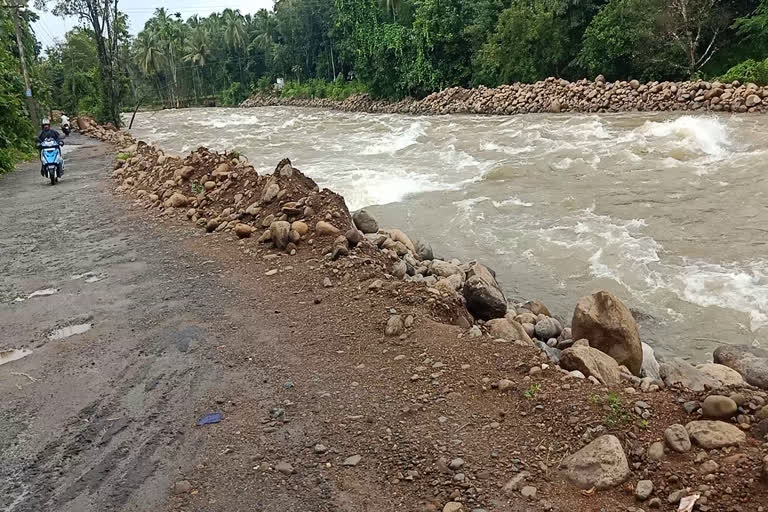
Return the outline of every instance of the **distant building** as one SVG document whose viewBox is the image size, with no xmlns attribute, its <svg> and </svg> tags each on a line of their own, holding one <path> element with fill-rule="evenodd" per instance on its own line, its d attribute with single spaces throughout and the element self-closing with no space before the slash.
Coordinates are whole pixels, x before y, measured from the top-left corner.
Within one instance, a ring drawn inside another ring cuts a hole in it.
<svg viewBox="0 0 768 512">
<path fill-rule="evenodd" d="M 285 81 L 284 78 L 277 78 L 274 86 L 276 90 L 281 90 L 283 89 L 285 85 Z"/>
</svg>

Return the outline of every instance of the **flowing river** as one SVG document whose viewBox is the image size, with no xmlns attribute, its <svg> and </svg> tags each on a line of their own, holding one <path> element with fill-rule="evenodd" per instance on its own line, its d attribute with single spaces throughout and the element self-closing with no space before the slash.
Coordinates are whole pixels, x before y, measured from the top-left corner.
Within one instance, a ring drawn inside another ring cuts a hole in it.
<svg viewBox="0 0 768 512">
<path fill-rule="evenodd" d="M 539 298 L 556 314 L 569 320 L 577 298 L 603 287 L 617 293 L 637 313 L 643 338 L 662 355 L 682 355 L 697 361 L 711 360 L 712 348 L 723 343 L 768 344 L 768 117 L 757 115 L 612 114 L 608 115 L 533 115 L 509 117 L 454 116 L 430 117 L 331 112 L 308 109 L 276 107 L 240 110 L 216 108 L 139 113 L 134 124 L 133 135 L 175 153 L 187 152 L 202 145 L 219 150 L 235 150 L 247 156 L 260 172 L 270 172 L 283 156 L 322 185 L 343 194 L 351 210 L 366 207 L 382 225 L 400 227 L 414 238 L 429 241 L 440 257 L 481 260 L 494 268 L 509 298 Z"/>
</svg>

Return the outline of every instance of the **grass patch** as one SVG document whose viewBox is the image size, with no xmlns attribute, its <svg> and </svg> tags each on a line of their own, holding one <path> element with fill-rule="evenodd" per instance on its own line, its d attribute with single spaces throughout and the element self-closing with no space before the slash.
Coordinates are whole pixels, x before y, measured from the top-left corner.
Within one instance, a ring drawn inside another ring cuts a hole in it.
<svg viewBox="0 0 768 512">
<path fill-rule="evenodd" d="M 530 400 L 535 398 L 537 394 L 541 391 L 541 385 L 537 383 L 535 384 L 531 384 L 528 389 L 524 392 L 524 396 L 525 398 Z"/>
<path fill-rule="evenodd" d="M 129 159 L 133 157 L 133 154 L 131 153 L 119 153 L 116 158 L 119 160 L 123 160 L 124 161 Z"/>
<path fill-rule="evenodd" d="M 623 426 L 631 422 L 632 418 L 631 412 L 623 403 L 620 396 L 612 392 L 606 395 L 589 394 L 588 399 L 591 403 L 602 407 L 606 414 L 603 420 L 604 425 L 609 428 L 615 428 Z"/>
</svg>

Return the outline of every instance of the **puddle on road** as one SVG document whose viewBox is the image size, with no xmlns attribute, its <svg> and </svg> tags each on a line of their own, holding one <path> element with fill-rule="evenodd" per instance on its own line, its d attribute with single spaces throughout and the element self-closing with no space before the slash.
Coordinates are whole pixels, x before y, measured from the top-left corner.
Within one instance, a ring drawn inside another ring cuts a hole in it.
<svg viewBox="0 0 768 512">
<path fill-rule="evenodd" d="M 21 359 L 32 353 L 32 350 L 22 349 L 13 349 L 15 350 L 0 351 L 0 366 L 7 363 Z"/>
<path fill-rule="evenodd" d="M 106 276 L 97 274 L 93 272 L 86 272 L 86 273 L 74 275 L 71 276 L 71 280 L 77 280 L 84 279 L 86 283 L 94 283 L 103 280 Z"/>
<path fill-rule="evenodd" d="M 86 332 L 92 328 L 92 323 L 88 323 L 84 324 L 81 324 L 69 326 L 54 330 L 51 334 L 47 337 L 52 340 L 58 340 L 70 337 L 76 335 L 81 334 Z"/>
<path fill-rule="evenodd" d="M 53 295 L 53 294 L 58 293 L 59 290 L 55 288 L 50 288 L 46 289 L 38 290 L 30 294 L 27 298 L 30 299 L 36 297 L 41 297 Z"/>
</svg>

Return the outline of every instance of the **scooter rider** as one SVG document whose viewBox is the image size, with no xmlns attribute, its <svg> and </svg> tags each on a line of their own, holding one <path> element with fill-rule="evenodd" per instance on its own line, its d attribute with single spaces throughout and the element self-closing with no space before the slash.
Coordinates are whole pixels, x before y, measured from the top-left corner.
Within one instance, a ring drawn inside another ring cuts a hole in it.
<svg viewBox="0 0 768 512">
<path fill-rule="evenodd" d="M 41 127 L 41 131 L 38 137 L 38 145 L 44 141 L 49 138 L 54 139 L 60 146 L 61 144 L 60 137 L 59 133 L 55 130 L 51 128 L 50 121 L 46 118 L 42 120 Z"/>
<path fill-rule="evenodd" d="M 62 131 L 64 132 L 65 136 L 68 136 L 70 132 L 70 121 L 67 115 L 65 114 L 61 114 L 61 123 Z"/>
<path fill-rule="evenodd" d="M 49 119 L 44 118 L 41 123 L 41 131 L 37 138 L 37 141 L 36 145 L 39 150 L 43 142 L 47 139 L 51 139 L 55 140 L 60 147 L 63 146 L 60 135 L 56 130 L 52 129 L 50 123 Z M 41 166 L 41 175 L 45 176 L 45 170 Z M 61 174 L 63 174 L 63 170 L 62 168 Z"/>
</svg>

